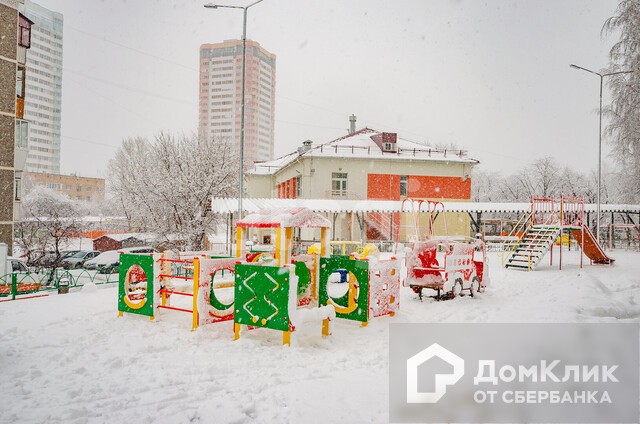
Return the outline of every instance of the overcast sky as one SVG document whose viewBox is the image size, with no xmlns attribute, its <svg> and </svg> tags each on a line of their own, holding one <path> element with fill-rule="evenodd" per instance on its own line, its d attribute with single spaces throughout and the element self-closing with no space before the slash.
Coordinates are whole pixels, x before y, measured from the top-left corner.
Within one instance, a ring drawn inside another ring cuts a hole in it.
<svg viewBox="0 0 640 424">
<path fill-rule="evenodd" d="M 572 63 L 598 71 L 608 66 L 608 52 L 616 37 L 600 37 L 603 21 L 616 11 L 616 0 L 462 1 L 444 0 L 412 1 L 265 0 L 249 9 L 247 36 L 277 55 L 276 74 L 275 150 L 276 157 L 294 150 L 305 139 L 324 143 L 347 133 L 349 114 L 356 114 L 358 126 L 398 133 L 402 138 L 429 143 L 454 143 L 482 162 L 482 168 L 509 174 L 536 158 L 550 155 L 580 171 L 588 171 L 597 168 L 599 78 L 568 66 Z M 242 37 L 242 10 L 204 9 L 206 1 L 130 0 L 39 0 L 38 4 L 64 14 L 63 102 L 62 107 L 62 172 L 105 177 L 107 163 L 125 137 L 152 136 L 161 131 L 192 133 L 198 128 L 198 51 L 201 44 Z M 227 0 L 226 5 L 246 5 L 252 1 Z"/>
</svg>

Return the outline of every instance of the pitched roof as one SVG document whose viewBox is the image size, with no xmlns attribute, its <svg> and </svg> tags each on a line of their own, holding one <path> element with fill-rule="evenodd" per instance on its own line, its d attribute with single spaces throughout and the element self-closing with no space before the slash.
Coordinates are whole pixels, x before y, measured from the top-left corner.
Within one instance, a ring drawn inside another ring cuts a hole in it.
<svg viewBox="0 0 640 424">
<path fill-rule="evenodd" d="M 358 159 L 412 160 L 423 161 L 441 161 L 475 164 L 480 162 L 467 156 L 467 152 L 463 150 L 437 149 L 398 137 L 397 142 L 397 151 L 384 153 L 374 139 L 382 135 L 382 132 L 369 128 L 362 129 L 324 144 L 313 146 L 308 150 L 301 150 L 293 152 L 271 161 L 253 163 L 254 167 L 246 172 L 255 175 L 272 175 L 302 157 L 324 157 Z"/>
</svg>

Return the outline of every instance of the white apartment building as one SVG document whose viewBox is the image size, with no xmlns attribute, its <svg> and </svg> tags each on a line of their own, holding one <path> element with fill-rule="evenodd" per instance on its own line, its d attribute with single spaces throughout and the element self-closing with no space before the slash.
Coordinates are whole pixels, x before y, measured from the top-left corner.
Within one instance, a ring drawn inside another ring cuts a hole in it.
<svg viewBox="0 0 640 424">
<path fill-rule="evenodd" d="M 60 165 L 62 69 L 63 43 L 63 15 L 45 8 L 29 0 L 25 0 L 23 12 L 34 24 L 32 28 L 31 47 L 28 51 L 27 55 L 25 112 L 24 117 L 29 123 L 29 151 L 25 168 L 29 172 L 60 173 Z"/>
</svg>

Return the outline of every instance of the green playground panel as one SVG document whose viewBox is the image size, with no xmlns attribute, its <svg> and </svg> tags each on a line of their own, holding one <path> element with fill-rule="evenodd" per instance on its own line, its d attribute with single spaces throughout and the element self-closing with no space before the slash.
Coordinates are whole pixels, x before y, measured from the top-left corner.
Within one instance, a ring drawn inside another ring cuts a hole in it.
<svg viewBox="0 0 640 424">
<path fill-rule="evenodd" d="M 124 312 L 154 317 L 153 301 L 154 297 L 154 286 L 153 288 L 154 275 L 153 271 L 154 267 L 154 260 L 152 256 L 132 254 L 120 254 L 119 279 L 118 302 L 118 310 Z M 137 309 L 131 308 L 125 303 L 124 298 L 126 295 L 125 280 L 127 272 L 134 265 L 140 266 L 144 272 L 147 280 L 146 302 L 142 307 Z"/>
<path fill-rule="evenodd" d="M 319 301 L 319 306 L 323 306 L 329 304 L 328 284 L 329 276 L 338 270 L 344 269 L 352 273 L 358 282 L 359 288 L 359 293 L 356 302 L 357 306 L 355 310 L 349 313 L 336 313 L 336 317 L 345 319 L 363 322 L 368 322 L 369 280 L 368 261 L 354 260 L 348 256 L 338 255 L 332 255 L 328 258 L 321 257 L 320 262 Z M 348 307 L 348 299 L 349 291 L 339 298 L 331 298 L 334 303 L 339 306 L 344 307 Z"/>
<path fill-rule="evenodd" d="M 288 312 L 290 277 L 289 268 L 281 267 L 264 266 L 252 264 L 236 264 L 235 271 L 234 300 L 235 304 L 234 323 L 285 331 L 290 331 L 290 321 Z"/>
</svg>

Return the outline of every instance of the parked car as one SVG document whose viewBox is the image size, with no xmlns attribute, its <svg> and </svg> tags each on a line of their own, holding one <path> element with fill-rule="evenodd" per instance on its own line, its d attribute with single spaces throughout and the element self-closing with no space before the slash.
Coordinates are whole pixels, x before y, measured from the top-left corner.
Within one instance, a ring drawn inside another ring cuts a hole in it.
<svg viewBox="0 0 640 424">
<path fill-rule="evenodd" d="M 26 265 L 30 267 L 44 267 L 43 264 L 51 260 L 50 258 L 55 257 L 55 252 L 50 251 L 36 250 L 31 250 L 26 257 Z"/>
<path fill-rule="evenodd" d="M 61 265 L 66 269 L 70 269 L 81 268 L 85 263 L 87 261 L 99 255 L 101 253 L 98 251 L 79 251 L 74 254 L 66 258 L 61 261 Z"/>
<path fill-rule="evenodd" d="M 50 251 L 34 250 L 29 253 L 28 258 L 26 263 L 28 267 L 45 268 L 55 268 L 61 266 L 61 262 L 66 258 L 76 254 L 80 250 L 75 250 L 61 251 L 57 255 L 55 251 Z"/>
<path fill-rule="evenodd" d="M 17 274 L 17 294 L 26 294 L 35 292 L 39 290 L 41 286 L 39 279 L 35 274 L 29 274 L 27 265 L 22 259 L 10 256 L 6 258 L 4 269 L 5 274 L 0 276 L 0 297 L 4 297 L 9 296 L 12 290 L 12 279 L 10 274 Z"/>
<path fill-rule="evenodd" d="M 101 273 L 108 274 L 117 273 L 119 269 L 119 265 L 120 253 L 149 254 L 155 252 L 154 248 L 147 246 L 143 246 L 141 247 L 127 248 L 116 250 L 102 252 L 102 253 L 93 259 L 88 261 L 84 265 L 85 269 L 93 270 L 97 270 Z"/>
<path fill-rule="evenodd" d="M 28 268 L 26 264 L 22 259 L 14 257 L 7 257 L 7 272 L 16 273 L 26 273 L 28 272 Z"/>
</svg>

